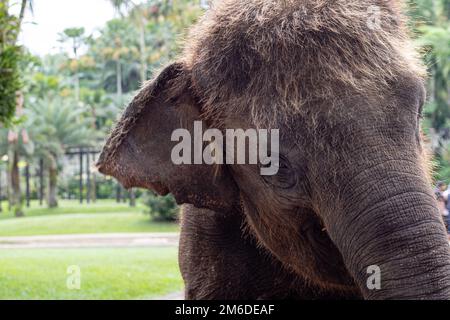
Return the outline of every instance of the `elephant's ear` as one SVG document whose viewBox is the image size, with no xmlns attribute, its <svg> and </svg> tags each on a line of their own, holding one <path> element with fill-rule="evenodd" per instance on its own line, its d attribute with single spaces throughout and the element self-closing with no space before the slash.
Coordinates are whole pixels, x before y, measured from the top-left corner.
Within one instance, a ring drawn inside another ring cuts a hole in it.
<svg viewBox="0 0 450 320">
<path fill-rule="evenodd" d="M 145 114 L 146 110 L 156 105 L 159 106 L 167 104 L 179 104 L 182 97 L 190 96 L 190 80 L 186 71 L 182 63 L 173 63 L 165 68 L 152 80 L 148 81 L 134 98 L 125 110 L 120 119 L 110 134 L 98 160 L 97 167 L 101 173 L 119 178 L 115 173 L 114 166 L 118 150 L 128 135 L 136 126 L 139 119 Z"/>
<path fill-rule="evenodd" d="M 195 165 L 184 162 L 180 164 L 172 159 L 172 153 L 180 142 L 172 140 L 174 132 L 180 130 L 194 138 L 194 125 L 195 121 L 201 120 L 201 106 L 191 88 L 191 73 L 182 63 L 174 63 L 163 70 L 156 78 L 145 85 L 130 104 L 113 130 L 101 154 L 97 165 L 100 172 L 118 179 L 126 188 L 139 187 L 153 190 L 160 194 L 172 193 L 179 204 L 184 203 L 189 203 L 201 208 L 206 208 L 214 210 L 226 210 L 238 200 L 238 193 L 236 185 L 224 166 L 200 165 Z"/>
</svg>

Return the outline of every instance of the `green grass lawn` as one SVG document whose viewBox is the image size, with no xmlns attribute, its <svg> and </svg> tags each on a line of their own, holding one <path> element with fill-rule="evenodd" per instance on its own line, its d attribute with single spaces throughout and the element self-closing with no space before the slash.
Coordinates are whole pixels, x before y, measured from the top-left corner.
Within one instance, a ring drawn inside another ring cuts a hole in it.
<svg viewBox="0 0 450 320">
<path fill-rule="evenodd" d="M 143 212 L 145 209 L 139 202 L 136 207 L 131 207 L 126 203 L 117 203 L 113 200 L 99 200 L 95 203 L 87 204 L 85 201 L 82 205 L 76 200 L 59 200 L 59 207 L 51 209 L 47 208 L 44 202 L 43 206 L 39 205 L 38 201 L 34 200 L 31 203 L 30 209 L 24 206 L 25 217 L 44 216 L 65 214 L 96 213 L 103 213 L 126 212 Z M 2 203 L 3 212 L 0 212 L 0 220 L 5 219 L 14 218 L 13 213 L 8 211 L 7 204 L 4 200 Z"/>
<path fill-rule="evenodd" d="M 0 299 L 144 299 L 158 297 L 181 290 L 183 285 L 178 266 L 176 248 L 109 248 L 95 249 L 0 249 Z M 0 236 L 22 236 L 101 233 L 158 232 L 178 232 L 178 224 L 152 222 L 142 206 L 131 208 L 126 204 L 118 204 L 112 200 L 102 200 L 95 203 L 81 205 L 76 201 L 60 201 L 57 209 L 41 208 L 35 200 L 30 208 L 25 208 L 25 217 L 17 218 L 7 211 L 0 212 Z M 68 275 L 67 268 L 72 265 L 81 267 L 81 290 L 69 290 L 66 284 Z M 6 209 L 5 202 L 2 207 Z"/>
<path fill-rule="evenodd" d="M 177 248 L 119 248 L 115 249 L 38 249 L 0 250 L 0 299 L 145 299 L 159 297 L 177 291 L 181 291 L 183 286 L 177 263 Z M 67 270 L 69 266 L 79 266 L 81 273 L 81 290 L 71 290 L 67 288 L 68 275 Z"/>
<path fill-rule="evenodd" d="M 21 236 L 44 235 L 77 234 L 102 233 L 154 232 L 177 232 L 179 229 L 177 223 L 169 223 L 155 222 L 151 221 L 149 216 L 143 213 L 145 208 L 141 207 L 131 208 L 126 204 L 118 204 L 112 200 L 105 200 L 92 204 L 88 204 L 81 205 L 75 201 L 60 201 L 60 207 L 55 209 L 42 208 L 33 203 L 33 207 L 25 211 L 26 216 L 21 218 L 15 218 L 9 213 L 0 213 L 0 236 Z"/>
<path fill-rule="evenodd" d="M 152 232 L 178 232 L 178 225 L 174 223 L 152 222 L 148 216 L 138 212 L 123 212 L 121 213 L 104 213 L 64 214 L 49 216 L 44 216 L 28 217 L 16 219 L 8 219 L 0 220 L 0 236 L 21 236 L 44 235 L 79 234 L 104 233 Z"/>
</svg>

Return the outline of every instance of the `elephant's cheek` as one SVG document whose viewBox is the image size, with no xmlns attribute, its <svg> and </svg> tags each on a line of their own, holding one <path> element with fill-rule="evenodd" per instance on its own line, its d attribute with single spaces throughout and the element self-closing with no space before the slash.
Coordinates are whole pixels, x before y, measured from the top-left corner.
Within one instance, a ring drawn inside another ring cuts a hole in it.
<svg viewBox="0 0 450 320">
<path fill-rule="evenodd" d="M 301 277 L 323 288 L 350 291 L 355 290 L 355 286 L 344 265 L 341 256 L 328 237 L 320 229 L 314 215 L 306 209 L 302 212 L 292 211 L 265 210 L 260 207 L 256 207 L 245 195 L 241 195 L 243 209 L 250 229 L 262 245 L 267 249 L 285 266 Z M 305 230 L 305 225 L 314 225 L 313 229 Z"/>
</svg>

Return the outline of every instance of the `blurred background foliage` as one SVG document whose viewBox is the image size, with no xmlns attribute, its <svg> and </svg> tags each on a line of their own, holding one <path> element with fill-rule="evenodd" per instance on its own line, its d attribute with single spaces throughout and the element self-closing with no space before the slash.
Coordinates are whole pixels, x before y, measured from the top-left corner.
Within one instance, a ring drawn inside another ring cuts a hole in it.
<svg viewBox="0 0 450 320">
<path fill-rule="evenodd" d="M 9 10 L 8 1 L 2 0 L 0 2 L 0 88 L 0 123 L 7 125 L 9 125 L 15 111 L 16 105 L 16 92 L 19 91 L 21 86 L 19 70 L 18 66 L 21 54 L 21 48 L 16 45 L 16 43 L 20 28 L 20 19 L 9 14 Z"/>
<path fill-rule="evenodd" d="M 416 44 L 421 48 L 425 62 L 428 68 L 429 73 L 429 77 L 427 85 L 428 93 L 428 98 L 423 113 L 424 118 L 423 125 L 423 130 L 428 138 L 430 147 L 434 156 L 435 172 L 435 179 L 450 182 L 450 85 L 450 24 L 449 20 L 450 14 L 450 0 L 414 0 L 409 2 L 409 13 L 411 17 L 411 27 L 416 38 Z"/>
<path fill-rule="evenodd" d="M 77 177 L 60 176 L 61 160 L 67 150 L 80 145 L 99 148 L 116 119 L 141 84 L 153 76 L 153 71 L 170 61 L 180 52 L 180 40 L 203 12 L 206 1 L 194 0 L 150 0 L 146 1 L 116 0 L 108 1 L 116 8 L 116 16 L 102 27 L 96 35 L 87 34 L 84 28 L 76 27 L 60 31 L 59 39 L 67 50 L 39 57 L 31 55 L 25 48 L 16 45 L 24 13 L 31 12 L 33 3 L 28 0 L 15 1 L 22 6 L 19 16 L 9 14 L 9 8 L 14 1 L 6 0 L 0 0 L 0 124 L 0 168 L 7 172 L 11 205 L 17 207 L 17 215 L 22 215 L 20 177 L 17 176 L 21 161 L 35 162 L 43 158 L 48 179 L 47 200 L 49 207 L 58 205 L 57 197 L 67 194 L 77 197 Z M 450 0 L 410 0 L 408 4 L 412 31 L 417 45 L 421 48 L 430 76 L 428 82 L 428 99 L 424 111 L 423 128 L 433 153 L 436 165 L 435 179 L 450 181 L 450 90 L 449 85 L 450 63 Z M 175 203 L 171 197 L 156 198 L 153 194 L 140 190 L 136 195 L 147 207 L 153 218 L 173 220 L 178 212 Z M 99 198 L 114 197 L 118 187 L 111 179 L 98 179 L 94 195 Z M 33 188 L 32 195 L 37 193 Z"/>
<path fill-rule="evenodd" d="M 177 221 L 179 212 L 179 209 L 174 198 L 170 195 L 162 197 L 156 197 L 153 193 L 149 192 L 144 198 L 144 203 L 148 209 L 147 213 L 148 211 L 153 221 Z"/>
</svg>

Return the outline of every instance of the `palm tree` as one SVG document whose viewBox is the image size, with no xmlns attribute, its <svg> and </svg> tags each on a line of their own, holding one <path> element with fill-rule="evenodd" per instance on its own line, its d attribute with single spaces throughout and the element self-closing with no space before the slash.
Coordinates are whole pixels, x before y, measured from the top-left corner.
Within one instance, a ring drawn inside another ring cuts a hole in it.
<svg viewBox="0 0 450 320">
<path fill-rule="evenodd" d="M 109 0 L 113 6 L 121 16 L 123 19 L 125 14 L 124 11 L 129 10 L 131 20 L 136 27 L 139 31 L 139 40 L 140 68 L 140 78 L 142 84 L 147 80 L 147 72 L 148 68 L 147 61 L 147 56 L 148 56 L 146 44 L 146 29 L 148 10 L 148 6 L 145 4 L 138 4 L 131 0 Z"/>
<path fill-rule="evenodd" d="M 73 63 L 70 65 L 73 65 L 73 71 L 75 79 L 75 97 L 78 102 L 80 99 L 80 85 L 79 64 L 79 60 L 78 51 L 84 42 L 86 37 L 84 36 L 85 30 L 84 28 L 68 28 L 63 31 L 60 35 L 60 42 L 70 42 L 74 57 Z"/>
<path fill-rule="evenodd" d="M 138 85 L 133 77 L 138 74 L 138 69 L 136 61 L 139 54 L 136 46 L 136 42 L 133 36 L 133 29 L 131 25 L 128 21 L 120 19 L 114 19 L 106 23 L 106 27 L 102 29 L 99 37 L 92 41 L 91 53 L 94 57 L 103 67 L 98 71 L 103 73 L 103 86 L 109 92 L 113 90 L 116 92 L 116 102 L 118 106 L 123 106 L 123 93 L 130 91 L 130 84 L 134 83 L 137 90 Z"/>
<path fill-rule="evenodd" d="M 18 124 L 14 129 L 0 128 L 0 154 L 7 162 L 7 167 L 9 190 L 9 205 L 12 209 L 16 217 L 20 217 L 24 215 L 22 208 L 22 199 L 19 168 L 20 159 L 24 158 L 28 158 L 34 153 L 34 143 L 30 140 L 24 124 Z"/>
<path fill-rule="evenodd" d="M 95 140 L 96 135 L 92 127 L 92 120 L 84 108 L 80 107 L 74 107 L 76 102 L 65 99 L 56 98 L 52 100 L 40 100 L 28 109 L 29 126 L 34 128 L 34 140 L 37 146 L 36 154 L 43 158 L 46 170 L 48 171 L 48 206 L 52 208 L 57 206 L 58 160 L 65 152 L 67 148 L 92 145 Z"/>
</svg>

